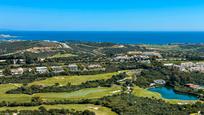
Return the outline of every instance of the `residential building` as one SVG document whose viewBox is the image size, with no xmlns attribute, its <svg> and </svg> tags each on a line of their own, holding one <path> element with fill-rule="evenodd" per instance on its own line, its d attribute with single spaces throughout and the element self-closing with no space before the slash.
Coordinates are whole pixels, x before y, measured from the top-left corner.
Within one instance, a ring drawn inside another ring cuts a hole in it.
<svg viewBox="0 0 204 115">
<path fill-rule="evenodd" d="M 87 67 L 90 69 L 101 68 L 102 66 L 98 64 L 92 64 Z"/>
<path fill-rule="evenodd" d="M 0 70 L 0 77 L 4 76 L 3 71 L 4 70 Z"/>
<path fill-rule="evenodd" d="M 181 63 L 181 67 L 183 67 L 187 68 L 191 67 L 195 65 L 193 62 L 184 62 L 186 63 Z"/>
<path fill-rule="evenodd" d="M 14 65 L 17 64 L 25 64 L 25 60 L 23 59 L 12 59 Z"/>
<path fill-rule="evenodd" d="M 193 84 L 189 83 L 190 84 L 185 84 L 185 86 L 195 89 L 197 89 L 201 86 Z"/>
<path fill-rule="evenodd" d="M 71 64 L 69 65 L 68 66 L 69 70 L 72 71 L 78 71 L 78 66 L 75 64 Z"/>
<path fill-rule="evenodd" d="M 2 63 L 6 62 L 6 60 L 0 60 L 0 63 Z"/>
<path fill-rule="evenodd" d="M 157 52 L 143 52 L 144 57 L 145 56 L 154 57 L 162 58 L 161 54 Z"/>
<path fill-rule="evenodd" d="M 48 68 L 44 66 L 42 67 L 36 67 L 36 72 L 40 74 L 47 73 L 48 72 Z"/>
<path fill-rule="evenodd" d="M 11 69 L 11 74 L 14 75 L 20 75 L 24 73 L 24 72 L 23 68 L 19 67 L 21 68 Z"/>
<path fill-rule="evenodd" d="M 172 67 L 173 65 L 173 63 L 167 63 L 163 65 L 167 67 Z"/>
<path fill-rule="evenodd" d="M 122 56 L 118 56 L 113 59 L 116 61 L 122 61 L 129 60 L 129 57 L 126 55 L 120 55 Z"/>
<path fill-rule="evenodd" d="M 154 83 L 164 85 L 162 84 L 166 84 L 166 81 L 162 79 L 157 79 L 159 80 L 154 80 Z"/>
<path fill-rule="evenodd" d="M 204 72 L 204 62 L 199 62 L 195 63 L 191 62 L 184 62 L 186 63 L 182 63 L 179 65 L 173 65 L 174 68 L 180 70 L 178 71 L 189 72 Z"/>
<path fill-rule="evenodd" d="M 64 72 L 64 70 L 62 66 L 52 66 L 51 68 L 54 73 L 59 73 Z"/>
</svg>

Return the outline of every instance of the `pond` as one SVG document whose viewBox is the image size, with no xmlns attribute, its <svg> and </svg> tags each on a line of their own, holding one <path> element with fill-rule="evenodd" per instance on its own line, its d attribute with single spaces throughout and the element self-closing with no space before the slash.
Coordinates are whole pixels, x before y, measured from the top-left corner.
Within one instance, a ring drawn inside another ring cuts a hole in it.
<svg viewBox="0 0 204 115">
<path fill-rule="evenodd" d="M 156 87 L 154 88 L 150 88 L 147 90 L 154 92 L 156 92 L 160 93 L 163 98 L 167 99 L 171 99 L 184 100 L 198 100 L 198 97 L 187 94 L 179 94 L 174 91 L 173 88 L 167 87 Z"/>
</svg>

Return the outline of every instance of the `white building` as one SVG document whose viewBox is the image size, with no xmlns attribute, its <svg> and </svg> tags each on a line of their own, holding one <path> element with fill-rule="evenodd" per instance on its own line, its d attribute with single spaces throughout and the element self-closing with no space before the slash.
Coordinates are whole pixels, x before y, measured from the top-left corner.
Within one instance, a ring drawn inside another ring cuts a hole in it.
<svg viewBox="0 0 204 115">
<path fill-rule="evenodd" d="M 176 68 L 180 71 L 187 72 L 194 72 L 192 71 L 199 72 L 204 72 L 204 62 L 199 62 L 195 63 L 191 62 L 184 62 L 186 63 L 182 63 L 179 65 L 174 65 L 174 68 Z"/>
<path fill-rule="evenodd" d="M 78 71 L 78 66 L 75 64 L 71 64 L 69 65 L 68 66 L 69 70 L 72 71 Z"/>
<path fill-rule="evenodd" d="M 0 77 L 4 76 L 3 71 L 4 70 L 0 70 Z"/>
<path fill-rule="evenodd" d="M 116 61 L 122 61 L 129 60 L 129 57 L 126 55 L 121 55 L 123 56 L 118 56 L 113 59 Z"/>
<path fill-rule="evenodd" d="M 102 66 L 98 64 L 92 64 L 87 67 L 90 69 L 101 68 Z"/>
<path fill-rule="evenodd" d="M 154 83 L 164 85 L 162 84 L 166 84 L 166 81 L 162 79 L 157 79 L 159 80 L 154 80 Z"/>
<path fill-rule="evenodd" d="M 51 69 L 52 69 L 54 73 L 59 73 L 64 72 L 64 70 L 62 66 L 52 66 Z"/>
<path fill-rule="evenodd" d="M 42 67 L 36 67 L 36 72 L 40 74 L 47 73 L 48 72 L 48 68 L 44 66 Z"/>
<path fill-rule="evenodd" d="M 154 56 L 160 58 L 162 58 L 161 54 L 157 52 L 143 52 L 143 55 L 146 56 L 151 56 L 149 57 Z"/>
<path fill-rule="evenodd" d="M 18 68 L 14 69 L 11 69 L 11 74 L 14 75 L 20 75 L 24 73 L 24 72 L 23 68 Z"/>
<path fill-rule="evenodd" d="M 191 62 L 184 62 L 186 63 L 181 63 L 181 67 L 188 68 L 194 66 L 195 64 Z"/>
<path fill-rule="evenodd" d="M 172 67 L 173 65 L 173 63 L 167 63 L 163 65 L 167 67 Z"/>
<path fill-rule="evenodd" d="M 0 60 L 0 63 L 6 62 L 6 60 Z"/>
</svg>

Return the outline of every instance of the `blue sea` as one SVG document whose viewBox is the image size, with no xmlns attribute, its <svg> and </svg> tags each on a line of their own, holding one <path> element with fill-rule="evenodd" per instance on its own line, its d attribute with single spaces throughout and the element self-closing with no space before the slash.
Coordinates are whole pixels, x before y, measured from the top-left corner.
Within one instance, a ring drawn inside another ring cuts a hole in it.
<svg viewBox="0 0 204 115">
<path fill-rule="evenodd" d="M 0 31 L 0 35 L 5 34 L 3 35 L 18 36 L 14 38 L 11 39 L 26 40 L 43 40 L 60 41 L 73 40 L 80 41 L 101 42 L 109 42 L 118 43 L 139 44 L 159 44 L 180 43 L 204 43 L 204 32 L 137 32 L 117 31 Z"/>
</svg>

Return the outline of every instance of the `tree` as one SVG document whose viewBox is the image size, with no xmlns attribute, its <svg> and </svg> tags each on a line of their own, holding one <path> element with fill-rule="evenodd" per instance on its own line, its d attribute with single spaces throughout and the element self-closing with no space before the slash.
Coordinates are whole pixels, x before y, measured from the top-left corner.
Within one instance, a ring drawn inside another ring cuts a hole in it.
<svg viewBox="0 0 204 115">
<path fill-rule="evenodd" d="M 3 72 L 3 74 L 7 76 L 10 75 L 11 75 L 11 71 L 9 67 L 6 67 Z"/>
<path fill-rule="evenodd" d="M 29 54 L 25 54 L 26 65 L 27 64 L 31 64 L 35 62 L 33 57 Z"/>
<path fill-rule="evenodd" d="M 35 103 L 42 103 L 43 100 L 39 97 L 32 97 L 31 101 Z"/>
</svg>

